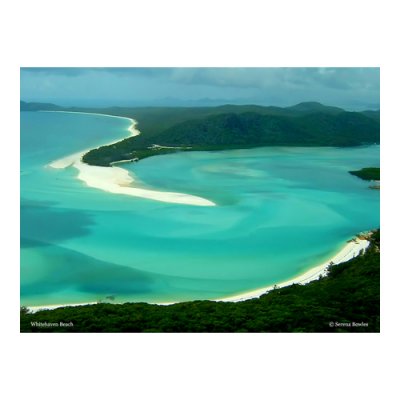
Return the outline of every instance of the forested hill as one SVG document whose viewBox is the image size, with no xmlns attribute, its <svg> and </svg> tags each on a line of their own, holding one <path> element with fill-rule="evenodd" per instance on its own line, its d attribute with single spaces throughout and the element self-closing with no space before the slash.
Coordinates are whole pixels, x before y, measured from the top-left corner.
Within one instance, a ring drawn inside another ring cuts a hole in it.
<svg viewBox="0 0 400 400">
<path fill-rule="evenodd" d="M 85 162 L 95 165 L 108 165 L 112 162 L 130 158 L 142 158 L 177 150 L 156 148 L 148 149 L 154 144 L 173 147 L 190 147 L 190 150 L 205 150 L 284 145 L 289 146 L 353 146 L 366 144 L 379 143 L 379 111 L 348 112 L 340 108 L 327 106 L 314 102 L 308 102 L 285 108 L 250 105 L 227 105 L 216 107 L 146 107 L 126 108 L 120 107 L 100 108 L 80 108 L 76 107 L 64 108 L 51 104 L 29 103 L 21 102 L 21 111 L 43 110 L 74 111 L 101 113 L 134 118 L 138 123 L 138 127 L 141 132 L 140 136 L 126 139 L 112 146 L 106 146 L 90 151 L 84 158 Z"/>
<path fill-rule="evenodd" d="M 232 113 L 215 115 L 205 118 L 186 121 L 176 125 L 150 138 L 143 135 L 136 143 L 145 145 L 155 143 L 160 145 L 177 146 L 230 145 L 284 145 L 307 146 L 351 146 L 379 142 L 379 123 L 359 113 L 344 112 L 337 115 L 327 114 L 319 112 L 295 117 L 265 115 L 252 112 L 246 112 L 239 114 Z"/>
</svg>

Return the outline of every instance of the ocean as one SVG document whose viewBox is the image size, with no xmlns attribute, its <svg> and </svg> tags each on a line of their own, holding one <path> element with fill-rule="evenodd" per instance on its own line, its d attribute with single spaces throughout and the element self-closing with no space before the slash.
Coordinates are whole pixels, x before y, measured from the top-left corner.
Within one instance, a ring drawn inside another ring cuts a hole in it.
<svg viewBox="0 0 400 400">
<path fill-rule="evenodd" d="M 379 227 L 379 191 L 369 189 L 370 183 L 349 174 L 349 170 L 379 165 L 379 145 L 350 148 L 323 148 L 275 147 L 209 152 L 184 152 L 147 158 L 139 162 L 119 165 L 129 170 L 142 188 L 191 194 L 216 202 L 217 206 L 208 207 L 174 204 L 110 193 L 88 187 L 76 178 L 78 172 L 75 168 L 53 169 L 47 165 L 54 160 L 128 136 L 129 120 L 97 115 L 43 112 L 21 112 L 21 284 L 20 289 L 21 305 L 30 306 L 108 301 L 113 302 L 142 301 L 155 303 L 226 297 L 288 280 L 327 260 L 342 248 L 356 233 Z"/>
</svg>

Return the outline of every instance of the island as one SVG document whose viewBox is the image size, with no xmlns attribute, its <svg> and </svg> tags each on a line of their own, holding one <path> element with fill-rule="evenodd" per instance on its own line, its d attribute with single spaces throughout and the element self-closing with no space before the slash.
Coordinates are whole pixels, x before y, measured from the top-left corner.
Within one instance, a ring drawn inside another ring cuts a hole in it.
<svg viewBox="0 0 400 400">
<path fill-rule="evenodd" d="M 344 147 L 375 144 L 380 142 L 380 111 L 350 112 L 340 108 L 327 106 L 316 102 L 307 102 L 288 107 L 282 107 L 250 105 L 228 105 L 213 107 L 148 107 L 126 108 L 121 107 L 95 108 L 62 107 L 52 104 L 31 103 L 21 102 L 20 107 L 21 111 L 60 111 L 94 113 L 118 116 L 137 120 L 140 135 L 126 138 L 116 143 L 92 149 L 81 157 L 83 162 L 95 166 L 110 166 L 117 162 L 137 161 L 152 156 L 184 151 L 204 151 L 238 149 L 268 146 L 335 146 Z"/>
<path fill-rule="evenodd" d="M 349 171 L 349 173 L 358 177 L 364 180 L 367 180 L 372 181 L 370 180 L 379 181 L 380 179 L 380 168 L 374 167 L 370 167 L 368 168 L 362 168 L 361 170 L 353 171 Z"/>
<path fill-rule="evenodd" d="M 380 189 L 380 168 L 378 167 L 369 167 L 367 168 L 363 168 L 359 170 L 353 171 L 349 171 L 349 173 L 360 178 L 364 180 L 372 181 L 373 183 L 369 187 L 372 189 Z"/>
</svg>

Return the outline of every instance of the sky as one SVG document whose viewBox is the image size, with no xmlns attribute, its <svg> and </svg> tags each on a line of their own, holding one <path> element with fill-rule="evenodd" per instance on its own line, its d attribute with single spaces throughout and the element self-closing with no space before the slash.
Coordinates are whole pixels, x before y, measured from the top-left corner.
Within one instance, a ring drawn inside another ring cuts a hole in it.
<svg viewBox="0 0 400 400">
<path fill-rule="evenodd" d="M 342 107 L 349 110 L 379 109 L 380 73 L 379 68 L 211 68 L 33 68 L 21 68 L 20 97 L 22 101 L 50 102 L 64 106 L 200 106 L 227 104 L 249 104 L 289 106 L 306 101 L 316 101 L 328 105 Z"/>
</svg>

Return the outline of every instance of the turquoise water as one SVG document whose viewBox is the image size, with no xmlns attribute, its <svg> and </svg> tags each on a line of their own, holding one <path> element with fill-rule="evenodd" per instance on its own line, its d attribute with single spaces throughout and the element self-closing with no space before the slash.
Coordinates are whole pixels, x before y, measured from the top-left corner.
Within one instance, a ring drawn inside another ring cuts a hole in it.
<svg viewBox="0 0 400 400">
<path fill-rule="evenodd" d="M 217 207 L 202 207 L 172 204 L 108 193 L 89 187 L 75 178 L 78 172 L 73 167 L 58 171 L 45 166 L 52 160 L 126 136 L 130 122 L 125 119 L 79 114 L 21 112 L 21 304 L 28 306 L 63 303 L 74 303 L 104 300 L 153 302 L 219 298 L 255 289 L 289 279 L 326 260 L 340 249 L 354 234 L 379 226 L 379 191 L 368 189 L 369 183 L 350 175 L 347 171 L 368 166 L 379 166 L 379 146 L 351 148 L 295 148 L 281 147 L 211 152 L 189 152 L 148 158 L 137 163 L 123 165 L 148 188 L 193 194 L 217 202 Z"/>
</svg>

